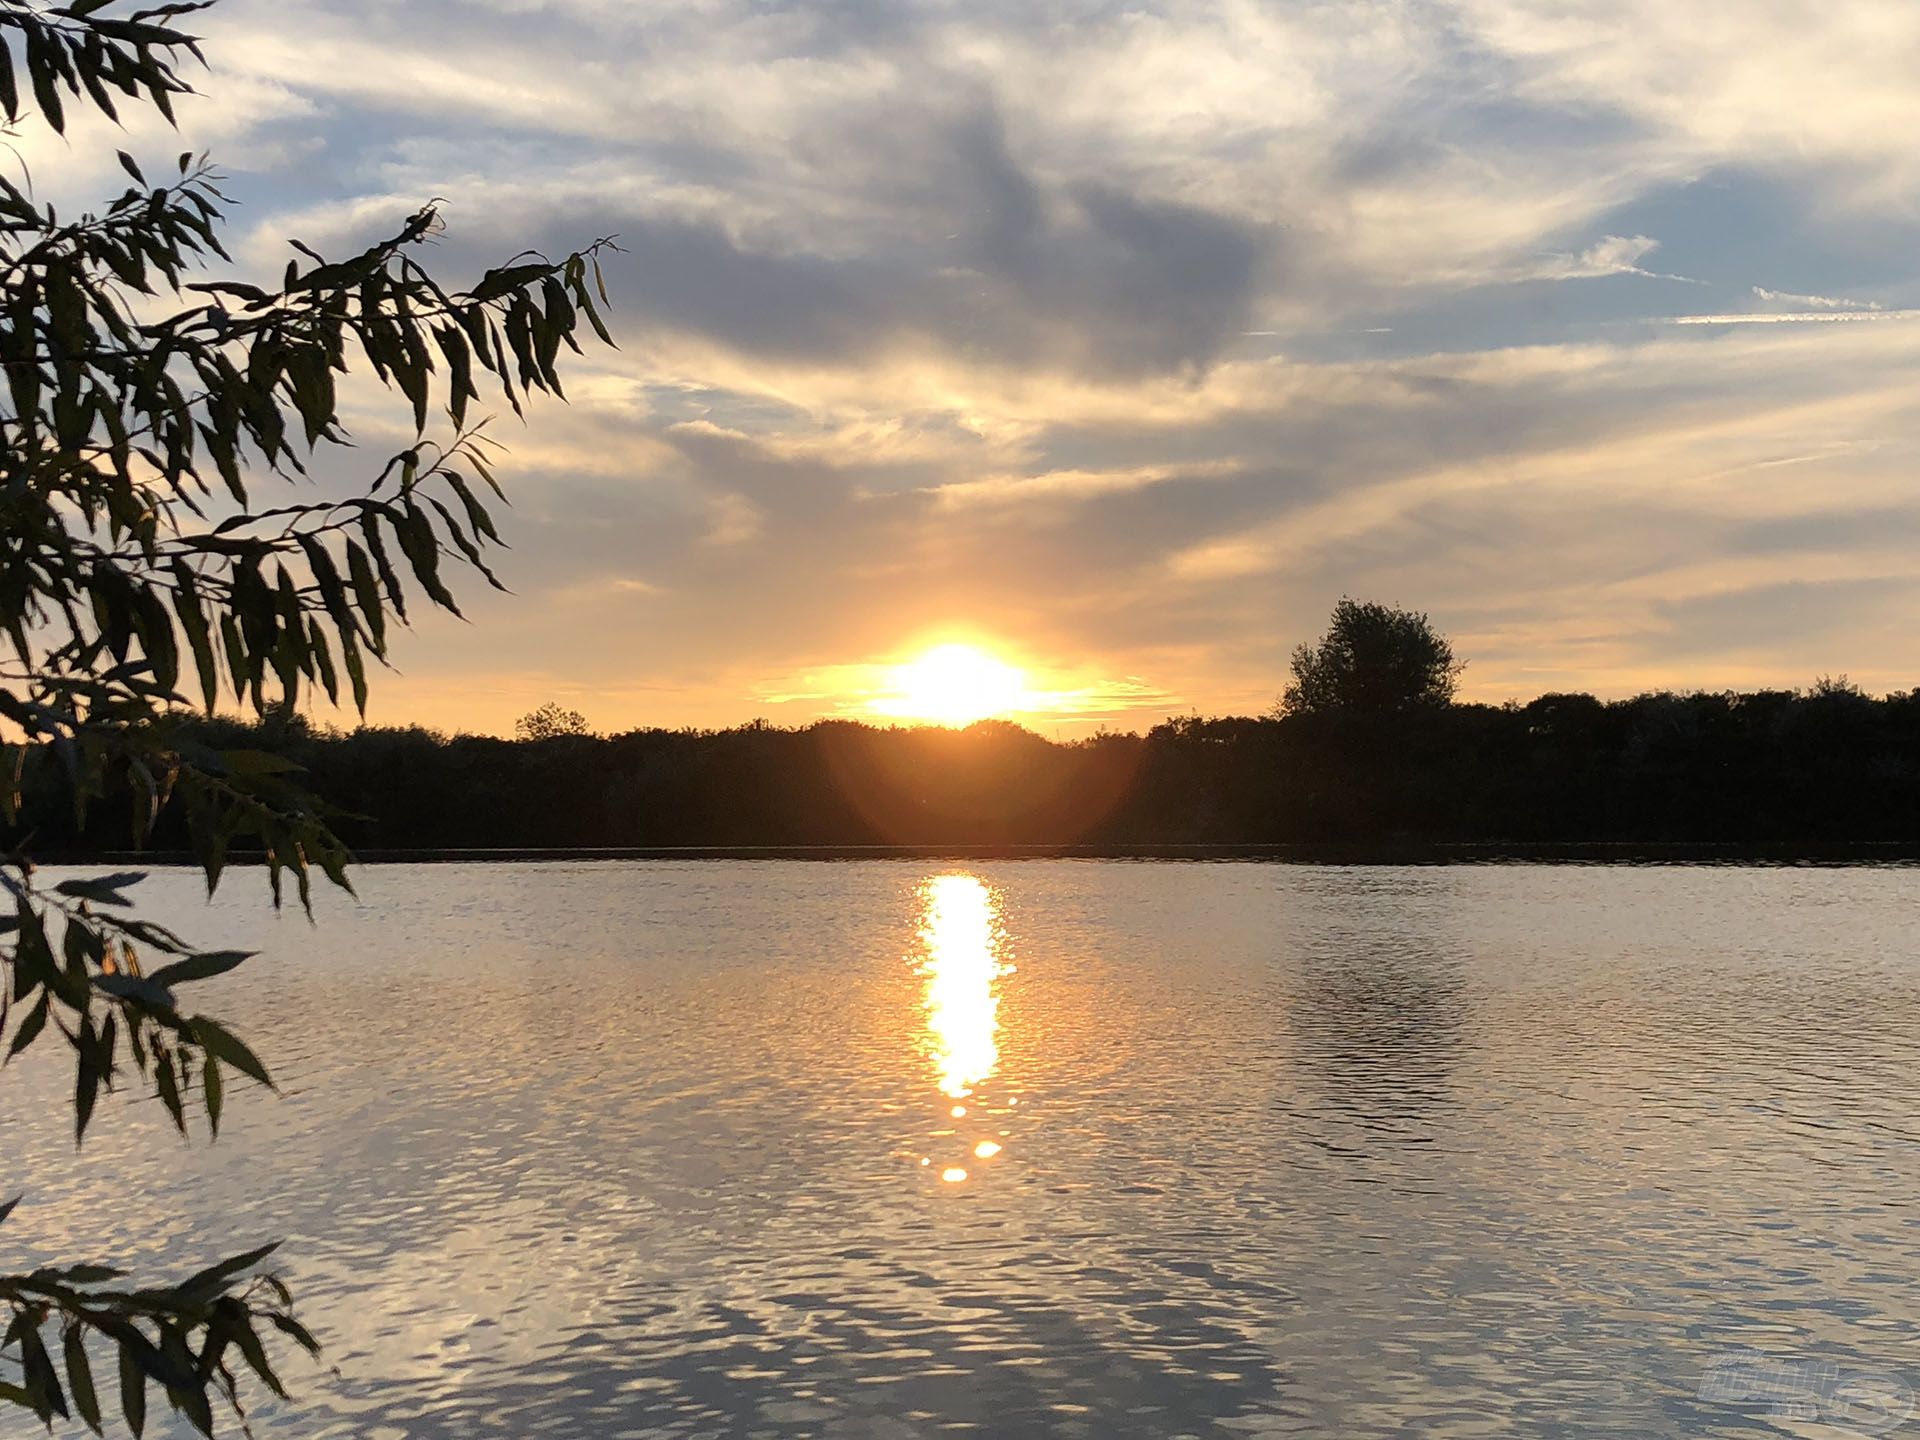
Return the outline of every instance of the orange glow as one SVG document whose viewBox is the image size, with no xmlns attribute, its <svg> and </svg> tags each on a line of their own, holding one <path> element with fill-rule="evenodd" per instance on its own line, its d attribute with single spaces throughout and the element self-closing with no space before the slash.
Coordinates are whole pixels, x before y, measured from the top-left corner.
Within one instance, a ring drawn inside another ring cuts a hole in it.
<svg viewBox="0 0 1920 1440">
<path fill-rule="evenodd" d="M 998 956 L 997 914 L 993 893 L 982 881 L 969 875 L 950 874 L 929 879 L 922 894 L 925 907 L 921 938 L 926 953 L 921 969 L 926 978 L 925 1004 L 930 1047 L 942 1093 L 953 1101 L 963 1100 L 993 1071 L 998 1059 L 996 982 L 1006 971 Z M 963 1105 L 953 1104 L 950 1111 L 955 1119 L 967 1113 Z"/>
<path fill-rule="evenodd" d="M 920 888 L 921 913 L 916 967 L 924 982 L 925 1049 L 945 1114 L 935 1135 L 944 1144 L 964 1145 L 974 1160 L 987 1161 L 1003 1152 L 999 1139 L 964 1140 L 945 1120 L 963 1120 L 971 1113 L 992 1114 L 992 1102 L 979 1092 L 999 1068 L 999 985 L 1016 968 L 1006 960 L 998 892 L 976 876 L 947 873 L 926 879 Z M 943 1164 L 940 1178 L 949 1185 L 965 1182 L 971 1174 L 964 1164 Z M 941 1164 L 926 1157 L 920 1165 Z"/>
<path fill-rule="evenodd" d="M 982 719 L 998 717 L 1030 709 L 1035 699 L 1028 690 L 1025 672 L 976 645 L 955 642 L 938 645 L 890 671 L 882 693 L 869 703 L 876 714 L 960 728 Z"/>
</svg>

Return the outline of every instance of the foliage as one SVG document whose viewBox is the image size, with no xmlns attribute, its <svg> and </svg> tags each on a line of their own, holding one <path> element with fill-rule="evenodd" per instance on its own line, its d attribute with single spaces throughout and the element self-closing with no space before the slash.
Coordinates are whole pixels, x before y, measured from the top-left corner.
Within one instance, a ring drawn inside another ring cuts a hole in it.
<svg viewBox="0 0 1920 1440">
<path fill-rule="evenodd" d="M 1447 641 L 1435 631 L 1425 614 L 1343 598 L 1334 609 L 1329 628 L 1317 646 L 1300 645 L 1292 656 L 1292 679 L 1283 696 L 1282 709 L 1289 714 L 1341 713 L 1353 716 L 1391 714 L 1415 708 L 1445 705 L 1452 700 L 1461 666 Z"/>
<path fill-rule="evenodd" d="M 331 262 L 300 243 L 275 285 L 197 276 L 227 256 L 218 237 L 228 203 L 206 161 L 184 153 L 159 178 L 119 151 L 130 185 L 98 211 L 64 219 L 0 175 L 0 644 L 11 656 L 0 664 L 0 820 L 14 826 L 29 777 L 51 777 L 76 828 L 106 806 L 136 848 L 165 820 L 215 885 L 236 846 L 258 848 L 277 904 L 287 876 L 306 905 L 313 870 L 344 887 L 348 853 L 288 759 L 251 746 L 213 747 L 194 737 L 189 701 L 291 715 L 305 686 L 365 707 L 370 666 L 386 662 L 394 629 L 420 604 L 458 613 L 448 577 L 466 565 L 497 585 L 483 552 L 500 541 L 489 507 L 500 494 L 473 405 L 496 390 L 517 413 L 532 393 L 562 393 L 555 361 L 583 323 L 605 340 L 596 245 L 557 262 L 521 254 L 463 290 L 443 288 L 414 256 L 441 226 L 430 206 L 360 253 Z M 1 877 L 13 913 L 0 916 L 0 1023 L 8 1059 L 57 1037 L 73 1051 L 75 1138 L 84 1135 L 101 1092 L 131 1078 L 151 1087 L 183 1134 L 195 1108 L 216 1134 L 230 1077 L 270 1085 L 268 1070 L 227 1027 L 184 1006 L 187 989 L 242 964 L 244 952 L 199 950 L 129 911 L 135 872 L 40 887 L 19 834 Z M 0 1405 L 103 1425 L 88 1344 L 117 1351 L 121 1413 L 138 1435 L 150 1383 L 200 1430 L 212 1433 L 216 1399 L 240 1412 L 239 1370 L 282 1393 L 260 1336 L 269 1327 L 314 1350 L 277 1279 L 254 1272 L 272 1247 L 258 1247 L 172 1285 L 120 1290 L 120 1269 L 83 1263 L 0 1277 Z M 71 109 L 153 104 L 167 116 L 188 87 L 177 66 L 200 49 L 179 24 L 205 3 L 174 3 L 115 15 L 117 0 L 0 0 L 0 102 L 9 123 L 65 130 Z M 407 402 L 416 438 L 352 495 L 261 508 L 259 482 L 301 480 L 317 453 L 345 453 L 341 379 L 361 367 Z M 442 406 L 450 429 L 437 441 L 427 431 Z"/>
<path fill-rule="evenodd" d="M 316 786 L 352 813 L 336 823 L 355 850 L 728 846 L 1306 844 L 1320 846 L 1453 843 L 1717 842 L 1784 846 L 1809 854 L 1854 841 L 1920 842 L 1920 692 L 1874 697 L 1812 692 L 1653 694 L 1606 701 L 1587 694 L 1547 694 L 1524 704 L 1430 706 L 1386 716 L 1177 717 L 1143 735 L 1103 734 L 1061 744 L 999 721 L 967 728 L 879 728 L 839 718 L 795 729 L 760 722 L 724 730 L 645 729 L 549 744 L 371 726 L 345 733 L 216 718 L 194 722 L 198 741 L 212 748 L 267 748 L 306 768 Z M 50 756 L 27 772 L 25 800 L 49 847 L 99 854 L 121 845 L 122 817 L 102 807 L 84 831 L 75 830 Z M 181 817 L 163 815 L 156 844 L 182 844 Z"/>
<path fill-rule="evenodd" d="M 537 741 L 561 737 L 582 736 L 591 733 L 588 721 L 580 712 L 562 707 L 555 702 L 549 701 L 517 719 L 515 728 L 517 737 L 524 741 Z"/>
</svg>

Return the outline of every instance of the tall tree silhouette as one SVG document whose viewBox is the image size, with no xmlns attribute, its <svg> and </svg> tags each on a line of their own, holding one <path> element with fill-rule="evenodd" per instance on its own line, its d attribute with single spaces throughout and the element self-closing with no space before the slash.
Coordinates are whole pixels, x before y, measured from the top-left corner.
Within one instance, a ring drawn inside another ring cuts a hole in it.
<svg viewBox="0 0 1920 1440">
<path fill-rule="evenodd" d="M 1317 645 L 1300 645 L 1292 655 L 1292 681 L 1285 690 L 1280 707 L 1287 714 L 1385 715 L 1444 706 L 1453 699 L 1457 677 L 1464 667 L 1425 614 L 1343 598 L 1333 612 L 1329 628 Z"/>
<path fill-rule="evenodd" d="M 569 736 L 583 736 L 591 733 L 589 723 L 582 713 L 549 701 L 517 719 L 515 726 L 516 735 L 520 740 L 534 741 Z"/>
</svg>

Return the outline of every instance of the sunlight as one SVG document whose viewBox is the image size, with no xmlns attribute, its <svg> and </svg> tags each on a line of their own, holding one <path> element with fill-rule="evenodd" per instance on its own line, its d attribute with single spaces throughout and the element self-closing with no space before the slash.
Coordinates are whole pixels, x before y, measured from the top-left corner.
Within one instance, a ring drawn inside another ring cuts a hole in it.
<svg viewBox="0 0 1920 1440">
<path fill-rule="evenodd" d="M 1025 672 L 977 646 L 954 642 L 938 645 L 890 672 L 885 692 L 870 704 L 874 712 L 899 718 L 957 727 L 1031 708 Z"/>
<path fill-rule="evenodd" d="M 1004 944 L 995 890 L 974 876 L 949 873 L 928 879 L 921 889 L 922 913 L 919 970 L 925 981 L 926 1048 L 949 1118 L 960 1121 L 969 1114 L 968 1106 L 957 1102 L 971 1098 L 998 1066 L 998 982 L 1015 969 L 1002 958 Z M 984 1162 L 1000 1154 L 1003 1147 L 995 1140 L 979 1139 L 968 1147 L 973 1158 Z M 965 1165 L 946 1165 L 940 1178 L 951 1185 L 966 1181 L 970 1172 Z M 953 1138 L 955 1131 L 941 1129 L 940 1135 Z M 930 1166 L 930 1157 L 922 1157 L 921 1166 Z"/>
<path fill-rule="evenodd" d="M 921 931 L 925 960 L 927 1026 L 941 1093 L 953 1100 L 965 1099 L 992 1072 L 998 1058 L 996 981 L 1007 969 L 1000 960 L 993 893 L 979 878 L 952 873 L 928 880 L 924 894 L 925 912 Z M 950 1112 L 955 1119 L 965 1115 L 965 1106 L 953 1105 Z"/>
</svg>

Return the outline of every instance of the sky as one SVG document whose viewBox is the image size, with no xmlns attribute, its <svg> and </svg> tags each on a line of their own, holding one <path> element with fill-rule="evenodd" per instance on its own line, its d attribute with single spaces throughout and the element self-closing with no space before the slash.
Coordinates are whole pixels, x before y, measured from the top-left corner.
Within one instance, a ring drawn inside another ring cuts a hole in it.
<svg viewBox="0 0 1920 1440">
<path fill-rule="evenodd" d="M 939 644 L 975 644 L 1019 669 L 1042 733 L 1142 728 L 1172 714 L 1261 712 L 1342 594 L 1427 611 L 1467 661 L 1462 696 L 1496 702 L 1557 690 L 1792 687 L 1841 671 L 1874 692 L 1920 685 L 1920 9 L 1909 0 L 1339 0 L 1151 5 L 738 0 L 227 0 L 197 21 L 211 62 L 181 128 L 229 174 L 240 263 L 277 272 L 289 237 L 343 253 L 440 197 L 448 227 L 430 263 L 460 280 L 528 245 L 556 253 L 617 233 L 607 270 L 619 350 L 574 361 L 569 404 L 504 421 L 508 596 L 468 589 L 470 621 L 420 621 L 375 689 L 370 719 L 495 733 L 551 698 L 605 730 L 886 713 L 890 669 Z M 155 123 L 118 135 L 98 121 L 21 142 L 43 190 L 107 198 L 119 188 L 112 146 L 168 157 L 184 146 Z M 368 452 L 402 443 L 403 406 L 367 403 L 352 425 Z"/>
</svg>

